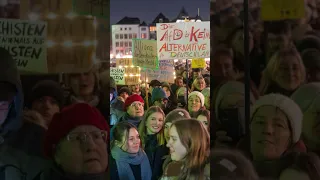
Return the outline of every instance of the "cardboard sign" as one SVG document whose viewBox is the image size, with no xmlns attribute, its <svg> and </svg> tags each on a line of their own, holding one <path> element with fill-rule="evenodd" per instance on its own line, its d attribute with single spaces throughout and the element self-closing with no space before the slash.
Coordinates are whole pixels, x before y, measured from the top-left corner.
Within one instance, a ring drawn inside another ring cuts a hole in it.
<svg viewBox="0 0 320 180">
<path fill-rule="evenodd" d="M 172 60 L 160 60 L 159 63 L 159 69 L 157 70 L 151 69 L 147 69 L 141 70 L 141 79 L 143 82 L 147 78 L 149 82 L 152 80 L 156 79 L 162 82 L 174 83 L 174 61 Z"/>
<path fill-rule="evenodd" d="M 125 85 L 125 79 L 124 75 L 125 73 L 125 69 L 123 68 L 118 68 L 110 67 L 110 76 L 111 78 L 112 76 L 115 81 L 117 85 Z"/>
<path fill-rule="evenodd" d="M 304 0 L 262 0 L 261 3 L 261 18 L 262 20 L 271 21 L 279 20 L 294 19 L 299 19 L 304 17 L 305 15 L 305 5 Z"/>
<path fill-rule="evenodd" d="M 73 12 L 83 15 L 90 15 L 100 17 L 108 17 L 110 13 L 110 1 L 106 0 L 93 1 L 83 0 L 73 0 Z"/>
<path fill-rule="evenodd" d="M 192 59 L 191 66 L 191 68 L 205 68 L 206 66 L 206 64 L 205 59 L 201 58 L 197 58 L 199 59 Z"/>
<path fill-rule="evenodd" d="M 133 65 L 132 60 L 132 58 L 119 58 L 117 59 L 116 60 L 116 66 L 132 66 Z"/>
<path fill-rule="evenodd" d="M 46 44 L 47 28 L 47 23 L 38 21 L 36 22 L 24 20 L 4 19 L 0 19 L 0 46 L 8 50 L 13 57 L 17 64 L 18 69 L 22 71 L 32 72 L 39 73 L 48 73 L 47 64 L 47 48 Z"/>
<path fill-rule="evenodd" d="M 132 49 L 133 53 L 133 64 L 142 68 L 157 69 L 158 69 L 159 65 L 158 59 L 157 56 L 157 42 L 154 40 L 136 39 L 132 39 L 132 43 L 133 45 Z"/>
<path fill-rule="evenodd" d="M 159 60 L 178 59 L 206 58 L 210 57 L 210 22 L 185 22 L 183 23 L 157 23 L 157 48 L 158 56 Z"/>
</svg>

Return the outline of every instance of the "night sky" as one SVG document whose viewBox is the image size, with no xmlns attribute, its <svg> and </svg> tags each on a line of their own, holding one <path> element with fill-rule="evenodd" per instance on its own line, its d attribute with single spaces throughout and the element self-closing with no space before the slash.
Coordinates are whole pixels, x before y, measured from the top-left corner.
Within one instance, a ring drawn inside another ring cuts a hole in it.
<svg viewBox="0 0 320 180">
<path fill-rule="evenodd" d="M 126 16 L 131 17 L 135 17 L 139 18 L 141 22 L 144 21 L 148 24 L 152 22 L 161 11 L 165 16 L 171 20 L 176 18 L 183 5 L 189 14 L 189 16 L 193 17 L 197 15 L 198 9 L 200 7 L 200 15 L 203 20 L 210 20 L 210 0 L 110 0 L 110 23 L 113 24 L 117 23 L 121 19 Z"/>
</svg>

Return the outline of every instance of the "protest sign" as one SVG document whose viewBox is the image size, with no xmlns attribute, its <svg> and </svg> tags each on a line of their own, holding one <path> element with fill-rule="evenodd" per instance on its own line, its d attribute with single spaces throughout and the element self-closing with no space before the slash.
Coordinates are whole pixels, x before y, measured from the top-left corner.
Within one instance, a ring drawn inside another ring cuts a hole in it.
<svg viewBox="0 0 320 180">
<path fill-rule="evenodd" d="M 132 43 L 133 45 L 132 49 L 133 53 L 133 64 L 142 68 L 158 69 L 159 65 L 158 63 L 157 52 L 157 42 L 154 40 L 136 39 L 132 39 Z"/>
<path fill-rule="evenodd" d="M 132 60 L 132 58 L 117 58 L 116 61 L 116 66 L 132 66 L 133 65 Z"/>
<path fill-rule="evenodd" d="M 110 13 L 110 1 L 106 0 L 93 1 L 83 0 L 73 0 L 73 12 L 83 15 L 90 15 L 100 17 L 108 17 L 108 16 Z"/>
<path fill-rule="evenodd" d="M 157 70 L 151 69 L 147 69 L 141 70 L 141 80 L 143 81 L 147 78 L 149 82 L 152 80 L 156 79 L 162 82 L 174 83 L 174 61 L 172 60 L 160 60 L 159 63 L 159 69 Z"/>
<path fill-rule="evenodd" d="M 140 84 L 140 76 L 125 76 L 125 85 L 135 85 Z"/>
<path fill-rule="evenodd" d="M 183 23 L 157 23 L 157 51 L 159 60 L 178 59 L 206 58 L 210 57 L 210 22 L 187 22 Z"/>
<path fill-rule="evenodd" d="M 206 64 L 205 59 L 201 58 L 197 58 L 199 59 L 192 59 L 191 66 L 191 68 L 205 68 L 206 66 Z"/>
<path fill-rule="evenodd" d="M 117 85 L 125 85 L 125 79 L 124 75 L 125 73 L 125 69 L 123 68 L 118 68 L 110 67 L 110 77 L 112 77 L 115 81 Z"/>
<path fill-rule="evenodd" d="M 47 27 L 47 22 L 36 22 L 24 20 L 6 19 L 0 19 L 0 46 L 8 50 L 13 57 L 16 62 L 18 69 L 22 71 L 32 72 L 39 73 L 47 73 L 47 49 L 46 45 Z"/>
<path fill-rule="evenodd" d="M 140 74 L 140 68 L 138 67 L 126 67 L 125 70 L 125 74 L 131 75 L 129 74 L 135 75 Z"/>
<path fill-rule="evenodd" d="M 261 3 L 261 18 L 262 20 L 271 21 L 279 20 L 294 19 L 299 19 L 305 17 L 305 2 L 302 0 L 262 0 Z"/>
</svg>

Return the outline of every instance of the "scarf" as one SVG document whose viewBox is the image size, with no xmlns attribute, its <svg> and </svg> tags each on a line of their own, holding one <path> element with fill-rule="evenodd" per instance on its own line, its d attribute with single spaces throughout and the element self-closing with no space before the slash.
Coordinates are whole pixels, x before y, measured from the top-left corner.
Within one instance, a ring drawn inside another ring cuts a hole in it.
<svg viewBox="0 0 320 180">
<path fill-rule="evenodd" d="M 93 100 L 89 101 L 91 102 L 86 102 L 82 99 L 74 96 L 71 96 L 71 101 L 74 103 L 86 103 L 94 107 L 96 107 L 99 103 L 100 101 L 98 96 L 93 96 Z"/>
<path fill-rule="evenodd" d="M 126 112 L 121 121 L 126 121 L 130 123 L 136 127 L 137 129 L 142 119 L 142 117 L 132 117 L 127 113 Z"/>
<path fill-rule="evenodd" d="M 141 148 L 137 154 L 130 154 L 126 152 L 116 146 L 112 148 L 111 153 L 113 158 L 115 159 L 117 166 L 118 173 L 120 180 L 135 180 L 130 164 L 135 165 L 140 165 L 141 173 L 141 180 L 151 180 L 152 174 L 151 168 L 147 156 L 143 150 Z"/>
</svg>

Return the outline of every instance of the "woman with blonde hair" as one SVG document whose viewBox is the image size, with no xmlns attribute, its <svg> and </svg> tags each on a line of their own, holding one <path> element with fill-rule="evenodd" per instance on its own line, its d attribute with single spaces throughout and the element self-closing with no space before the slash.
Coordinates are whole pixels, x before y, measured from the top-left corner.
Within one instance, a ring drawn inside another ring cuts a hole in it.
<svg viewBox="0 0 320 180">
<path fill-rule="evenodd" d="M 152 106 L 146 111 L 145 116 L 139 125 L 138 129 L 142 145 L 142 147 L 145 151 L 148 157 L 150 164 L 152 172 L 152 180 L 157 180 L 161 177 L 162 173 L 162 166 L 164 162 L 164 156 L 168 155 L 169 152 L 165 145 L 164 127 L 165 115 L 163 111 L 160 107 L 156 106 Z"/>
<path fill-rule="evenodd" d="M 205 180 L 210 179 L 210 165 L 208 161 L 208 157 L 210 152 L 210 138 L 208 132 L 202 123 L 195 119 L 189 119 L 185 120 L 180 120 L 173 122 L 171 126 L 169 131 L 170 137 L 169 141 L 167 142 L 167 146 L 170 150 L 170 157 L 173 161 L 173 163 L 169 164 L 166 168 L 162 179 L 168 179 L 191 180 Z"/>
<path fill-rule="evenodd" d="M 301 85 L 305 82 L 306 78 L 306 73 L 304 65 L 300 55 L 298 51 L 294 48 L 285 48 L 287 49 L 282 49 L 275 53 L 271 58 L 268 63 L 266 68 L 263 72 L 261 83 L 259 88 L 261 95 L 272 93 L 279 93 L 284 95 L 289 96 Z"/>
</svg>

